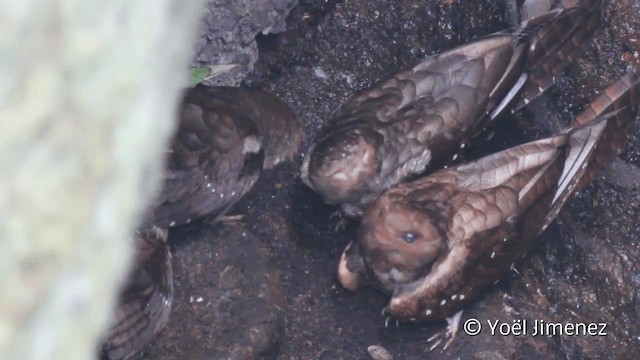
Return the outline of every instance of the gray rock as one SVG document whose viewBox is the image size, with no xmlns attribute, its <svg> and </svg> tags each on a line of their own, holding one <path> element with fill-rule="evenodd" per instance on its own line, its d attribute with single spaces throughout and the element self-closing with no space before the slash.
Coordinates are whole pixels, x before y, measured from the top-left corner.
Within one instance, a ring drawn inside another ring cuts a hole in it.
<svg viewBox="0 0 640 360">
<path fill-rule="evenodd" d="M 192 66 L 204 66 L 216 64 L 240 64 L 228 73 L 205 82 L 208 85 L 238 85 L 253 68 L 254 64 L 258 57 L 258 51 L 255 39 L 256 34 L 278 33 L 285 30 L 286 26 L 285 20 L 292 8 L 297 4 L 299 0 L 208 0 L 200 31 L 200 36 L 195 45 L 195 52 Z"/>
</svg>

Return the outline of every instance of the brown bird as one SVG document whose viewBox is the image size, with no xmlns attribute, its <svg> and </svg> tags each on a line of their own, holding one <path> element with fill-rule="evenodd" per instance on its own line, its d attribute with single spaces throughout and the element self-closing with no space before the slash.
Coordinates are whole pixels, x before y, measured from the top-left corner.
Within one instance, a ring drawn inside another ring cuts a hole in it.
<svg viewBox="0 0 640 360">
<path fill-rule="evenodd" d="M 326 203 L 340 206 L 345 215 L 356 217 L 385 190 L 415 175 L 435 170 L 457 158 L 459 153 L 478 132 L 512 103 L 519 108 L 551 86 L 563 69 L 574 60 L 599 24 L 602 1 L 583 0 L 525 22 L 516 32 L 499 32 L 462 46 L 427 58 L 408 70 L 401 72 L 369 89 L 356 93 L 331 116 L 328 127 L 324 129 L 305 157 L 301 170 L 301 177 L 304 183 L 323 197 Z"/>
<path fill-rule="evenodd" d="M 338 267 L 339 280 L 346 289 L 355 290 L 367 282 L 392 295 L 388 310 L 391 316 L 402 321 L 434 321 L 453 315 L 506 274 L 536 238 L 556 216 L 577 185 L 584 179 L 592 179 L 603 166 L 601 159 L 610 159 L 621 152 L 628 140 L 622 133 L 634 128 L 640 100 L 640 78 L 629 73 L 609 87 L 574 121 L 574 128 L 557 135 L 504 150 L 476 161 L 441 170 L 423 178 L 392 188 L 379 198 L 365 213 L 355 242 L 346 247 Z"/>
<path fill-rule="evenodd" d="M 135 359 L 140 358 L 147 347 L 155 337 L 164 327 L 170 315 L 173 298 L 173 279 L 171 259 L 171 255 L 166 243 L 168 231 L 166 229 L 154 228 L 137 232 L 136 239 L 137 251 L 134 270 L 130 273 L 129 278 L 122 291 L 119 299 L 119 303 L 114 315 L 114 324 L 111 328 L 107 338 L 102 347 L 102 358 L 111 360 L 120 359 Z"/>
<path fill-rule="evenodd" d="M 186 224 L 197 218 L 211 216 L 212 222 L 219 218 L 253 186 L 263 168 L 270 168 L 296 154 L 301 140 L 302 132 L 295 116 L 288 106 L 274 96 L 262 91 L 231 87 L 212 87 L 198 86 L 187 91 L 179 111 L 179 126 L 168 155 L 164 184 L 155 202 L 139 227 L 146 228 L 153 226 L 168 227 Z"/>
</svg>

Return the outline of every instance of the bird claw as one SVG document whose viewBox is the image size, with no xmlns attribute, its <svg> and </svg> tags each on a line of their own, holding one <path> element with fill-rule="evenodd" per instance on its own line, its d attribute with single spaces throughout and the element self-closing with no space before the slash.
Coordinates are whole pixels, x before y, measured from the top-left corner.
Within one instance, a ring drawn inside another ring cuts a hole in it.
<svg viewBox="0 0 640 360">
<path fill-rule="evenodd" d="M 515 264 L 512 264 L 510 268 L 512 271 L 519 275 L 521 275 L 521 273 L 515 268 Z"/>
<path fill-rule="evenodd" d="M 438 339 L 431 347 L 429 347 L 428 351 L 430 352 L 432 351 L 440 345 L 442 341 L 442 339 Z M 444 352 L 444 349 L 443 350 Z"/>
<path fill-rule="evenodd" d="M 393 318 L 390 316 L 386 316 L 385 321 L 384 327 L 387 328 L 388 328 L 389 323 Z M 395 324 L 396 328 L 399 328 L 399 321 L 397 320 L 395 320 Z M 384 309 L 383 310 L 384 312 Z M 384 316 L 384 313 L 383 314 Z"/>
<path fill-rule="evenodd" d="M 340 210 L 337 210 L 330 215 L 330 220 L 333 221 L 336 219 L 338 219 L 334 229 L 336 232 L 340 232 L 346 229 L 350 221 L 347 217 L 344 216 Z"/>
<path fill-rule="evenodd" d="M 441 352 L 445 352 L 455 339 L 461 319 L 463 311 L 461 310 L 452 316 L 446 319 L 448 324 L 445 330 L 437 333 L 432 336 L 427 340 L 427 344 L 428 344 L 434 341 L 436 342 L 430 346 L 427 350 L 430 352 L 437 348 L 442 342 L 446 340 L 443 347 Z"/>
</svg>

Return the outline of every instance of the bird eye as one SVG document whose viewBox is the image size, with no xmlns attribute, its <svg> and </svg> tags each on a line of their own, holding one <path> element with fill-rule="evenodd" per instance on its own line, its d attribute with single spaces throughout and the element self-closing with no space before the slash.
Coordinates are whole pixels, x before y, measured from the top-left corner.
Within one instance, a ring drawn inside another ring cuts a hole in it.
<svg viewBox="0 0 640 360">
<path fill-rule="evenodd" d="M 418 239 L 419 235 L 418 233 L 411 231 L 410 231 L 402 234 L 402 240 L 403 240 L 408 243 L 412 243 Z"/>
</svg>

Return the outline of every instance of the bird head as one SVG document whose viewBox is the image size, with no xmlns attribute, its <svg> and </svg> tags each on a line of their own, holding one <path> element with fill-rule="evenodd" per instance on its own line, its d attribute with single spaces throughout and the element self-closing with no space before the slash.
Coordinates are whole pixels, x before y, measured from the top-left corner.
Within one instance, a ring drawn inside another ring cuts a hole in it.
<svg viewBox="0 0 640 360">
<path fill-rule="evenodd" d="M 394 197 L 392 192 L 384 195 L 367 210 L 357 234 L 357 242 L 360 247 L 365 269 L 372 281 L 385 291 L 392 292 L 397 285 L 407 284 L 425 275 L 437 259 L 447 248 L 444 233 L 441 229 L 436 218 L 427 208 L 411 202 L 402 197 Z"/>
<path fill-rule="evenodd" d="M 328 204 L 339 204 L 355 200 L 361 197 L 361 191 L 367 188 L 367 184 L 378 172 L 380 166 L 376 151 L 379 141 L 375 132 L 365 129 L 356 127 L 340 133 L 327 134 L 311 149 L 305 158 L 301 171 L 303 181 L 311 188 L 322 196 Z"/>
</svg>

